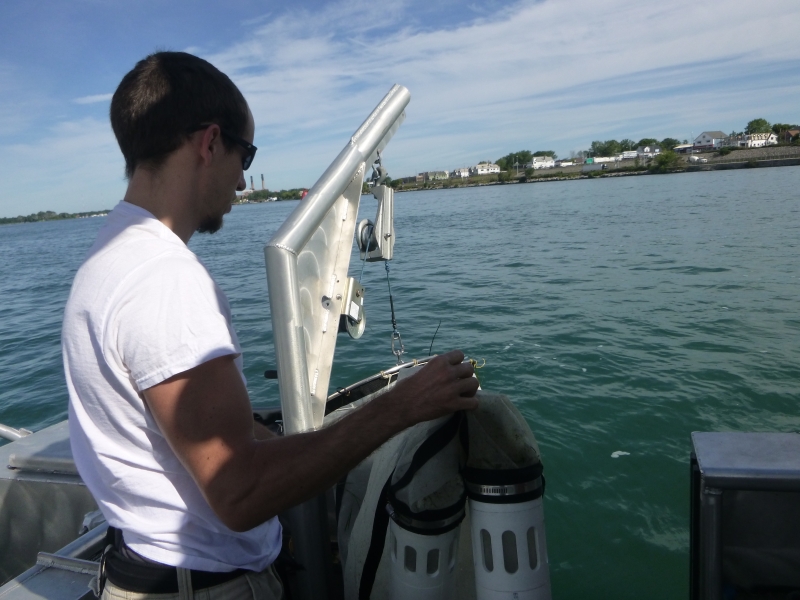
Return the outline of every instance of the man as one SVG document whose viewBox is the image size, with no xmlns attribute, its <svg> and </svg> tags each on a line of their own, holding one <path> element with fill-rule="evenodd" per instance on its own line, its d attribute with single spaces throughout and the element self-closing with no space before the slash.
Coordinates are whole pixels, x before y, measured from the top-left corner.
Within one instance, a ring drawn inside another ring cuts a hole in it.
<svg viewBox="0 0 800 600">
<path fill-rule="evenodd" d="M 124 199 L 112 212 L 76 276 L 65 311 L 62 344 L 70 400 L 69 413 L 72 448 L 78 469 L 111 526 L 120 532 L 107 559 L 104 598 L 129 598 L 128 592 L 160 594 L 158 598 L 192 598 L 192 590 L 206 589 L 211 598 L 234 597 L 279 598 L 283 592 L 270 566 L 280 550 L 281 533 L 276 514 L 326 490 L 385 441 L 407 427 L 457 411 L 474 408 L 477 383 L 458 350 L 436 358 L 418 373 L 346 418 L 323 430 L 279 438 L 254 423 L 242 371 L 241 349 L 232 326 L 229 303 L 198 258 L 185 246 L 193 233 L 218 231 L 237 191 L 245 189 L 244 174 L 255 154 L 253 117 L 244 98 L 229 78 L 205 61 L 185 53 L 160 52 L 143 59 L 123 79 L 111 102 L 110 120 L 125 159 L 128 188 Z"/>
</svg>

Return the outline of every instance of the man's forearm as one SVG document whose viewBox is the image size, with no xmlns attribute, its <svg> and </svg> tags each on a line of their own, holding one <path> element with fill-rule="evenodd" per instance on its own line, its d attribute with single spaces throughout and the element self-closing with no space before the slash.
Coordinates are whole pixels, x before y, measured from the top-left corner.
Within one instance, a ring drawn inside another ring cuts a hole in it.
<svg viewBox="0 0 800 600">
<path fill-rule="evenodd" d="M 229 526 L 237 530 L 248 530 L 286 509 L 321 493 L 332 486 L 382 444 L 411 424 L 403 415 L 403 398 L 390 391 L 330 426 L 318 431 L 268 439 L 258 436 L 248 460 L 221 471 L 218 479 L 209 486 L 208 493 L 218 490 L 234 502 L 227 507 Z M 230 490 L 239 488 L 241 482 L 251 480 L 236 496 L 231 497 Z"/>
<path fill-rule="evenodd" d="M 470 363 L 463 363 L 463 352 L 453 351 L 431 360 L 416 374 L 399 383 L 390 391 L 327 428 L 307 433 L 263 440 L 266 430 L 254 425 L 250 403 L 239 373 L 230 356 L 213 359 L 144 391 L 144 395 L 157 423 L 176 455 L 191 474 L 209 504 L 225 525 L 236 530 L 248 530 L 287 508 L 310 498 L 331 486 L 368 455 L 394 435 L 413 424 L 437 418 L 459 410 L 469 410 L 478 405 L 473 397 L 478 386 Z"/>
</svg>

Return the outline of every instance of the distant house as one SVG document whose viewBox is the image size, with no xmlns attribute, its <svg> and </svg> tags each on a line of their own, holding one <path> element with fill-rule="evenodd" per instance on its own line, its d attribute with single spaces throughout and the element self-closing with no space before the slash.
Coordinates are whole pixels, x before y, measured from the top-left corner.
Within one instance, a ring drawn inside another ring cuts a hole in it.
<svg viewBox="0 0 800 600">
<path fill-rule="evenodd" d="M 455 169 L 450 172 L 450 178 L 453 179 L 464 178 L 468 178 L 470 174 L 470 169 L 465 167 L 466 168 L 459 168 Z"/>
<path fill-rule="evenodd" d="M 720 131 L 707 131 L 702 133 L 696 137 L 693 143 L 693 147 L 696 149 L 716 149 L 725 145 L 725 141 L 728 136 L 724 133 Z"/>
<path fill-rule="evenodd" d="M 639 146 L 636 151 L 638 157 L 651 158 L 655 156 L 661 152 L 661 148 L 656 145 L 646 145 L 644 146 Z"/>
<path fill-rule="evenodd" d="M 447 171 L 433 171 L 425 173 L 425 181 L 439 181 L 448 179 L 449 175 Z"/>
<path fill-rule="evenodd" d="M 800 129 L 790 129 L 792 130 L 787 130 L 785 133 L 785 139 L 784 141 L 788 142 L 800 135 Z"/>
<path fill-rule="evenodd" d="M 778 142 L 776 133 L 757 133 L 755 134 L 749 134 L 744 136 L 744 140 L 740 142 L 740 146 L 751 148 L 762 147 L 769 145 L 776 145 Z"/>
<path fill-rule="evenodd" d="M 531 166 L 534 169 L 538 169 L 553 168 L 555 165 L 555 161 L 553 157 L 547 156 L 533 156 Z"/>
<path fill-rule="evenodd" d="M 497 164 L 491 163 L 482 163 L 470 168 L 470 175 L 484 175 L 489 174 L 500 173 L 500 168 Z"/>
</svg>

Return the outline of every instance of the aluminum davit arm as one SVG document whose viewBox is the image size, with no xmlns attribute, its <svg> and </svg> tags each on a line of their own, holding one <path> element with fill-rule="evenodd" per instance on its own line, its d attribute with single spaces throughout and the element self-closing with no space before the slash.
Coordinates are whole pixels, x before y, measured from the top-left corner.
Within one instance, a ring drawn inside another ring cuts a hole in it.
<svg viewBox="0 0 800 600">
<path fill-rule="evenodd" d="M 404 87 L 395 84 L 352 137 L 348 143 L 264 248 L 284 427 L 287 435 L 321 427 L 336 338 L 341 304 L 347 273 L 365 166 L 372 163 L 378 152 L 384 148 L 404 119 L 404 110 L 410 99 L 410 92 Z M 336 321 L 329 328 L 328 321 L 332 315 Z"/>
</svg>

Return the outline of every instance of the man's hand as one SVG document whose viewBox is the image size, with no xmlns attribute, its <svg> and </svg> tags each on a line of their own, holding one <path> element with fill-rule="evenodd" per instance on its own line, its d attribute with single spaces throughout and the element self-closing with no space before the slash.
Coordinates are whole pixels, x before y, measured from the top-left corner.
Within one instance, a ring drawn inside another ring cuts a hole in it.
<svg viewBox="0 0 800 600">
<path fill-rule="evenodd" d="M 144 398 L 162 433 L 179 459 L 191 475 L 211 507 L 225 525 L 238 532 L 252 529 L 280 512 L 315 496 L 332 486 L 367 456 L 393 436 L 412 425 L 460 410 L 471 410 L 477 406 L 474 396 L 478 386 L 471 363 L 463 363 L 463 352 L 453 351 L 433 359 L 415 375 L 399 383 L 391 390 L 339 421 L 321 430 L 282 437 L 268 436 L 265 429 L 254 426 L 249 398 L 232 356 L 224 356 L 207 362 L 144 391 Z"/>
<path fill-rule="evenodd" d="M 407 426 L 437 418 L 461 410 L 474 410 L 477 406 L 477 402 L 474 398 L 479 386 L 478 380 L 473 376 L 474 370 L 472 363 L 464 362 L 464 354 L 457 349 L 433 358 L 414 375 L 398 383 L 388 395 L 396 396 L 398 402 L 402 402 L 403 412 L 409 421 Z"/>
</svg>

